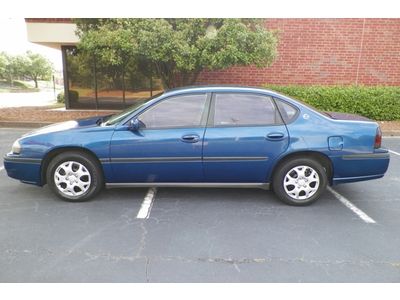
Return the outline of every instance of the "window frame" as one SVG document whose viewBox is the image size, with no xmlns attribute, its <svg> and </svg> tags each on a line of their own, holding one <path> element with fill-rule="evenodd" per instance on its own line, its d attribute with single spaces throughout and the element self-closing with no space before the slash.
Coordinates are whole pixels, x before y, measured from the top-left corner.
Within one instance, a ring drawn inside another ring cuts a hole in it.
<svg viewBox="0 0 400 300">
<path fill-rule="evenodd" d="M 300 109 L 295 105 L 281 98 L 273 96 L 272 98 L 274 99 L 275 105 L 276 106 L 278 110 L 280 115 L 281 115 L 281 120 L 282 118 L 283 123 L 287 125 L 292 123 L 296 121 L 300 113 Z M 277 105 L 277 101 L 279 101 L 295 109 L 296 111 L 296 112 L 292 119 L 288 122 L 285 121 L 282 115 L 281 108 L 280 110 L 278 103 Z"/>
<path fill-rule="evenodd" d="M 204 105 L 200 121 L 200 125 L 194 126 L 190 126 L 184 125 L 184 126 L 154 127 L 149 128 L 145 127 L 140 128 L 140 130 L 164 130 L 173 129 L 196 128 L 205 128 L 206 126 L 210 111 L 211 93 L 207 92 L 189 92 L 191 93 L 186 93 L 171 95 L 159 100 L 145 108 L 136 114 L 132 117 L 128 119 L 128 121 L 123 123 L 128 124 L 133 118 L 139 119 L 142 114 L 159 104 L 172 98 L 182 97 L 194 95 L 205 95 L 205 100 Z"/>
<path fill-rule="evenodd" d="M 238 91 L 223 91 L 217 92 L 213 92 L 211 96 L 211 100 L 210 107 L 209 117 L 207 121 L 207 127 L 214 128 L 225 128 L 230 127 L 228 128 L 237 127 L 260 127 L 273 126 L 277 126 L 286 125 L 282 117 L 274 98 L 272 95 L 254 92 Z M 219 125 L 215 125 L 215 112 L 216 96 L 219 94 L 247 94 L 265 97 L 270 98 L 271 101 L 275 109 L 275 114 L 279 117 L 280 121 L 275 123 L 255 124 L 243 124 L 233 125 L 229 124 Z"/>
</svg>

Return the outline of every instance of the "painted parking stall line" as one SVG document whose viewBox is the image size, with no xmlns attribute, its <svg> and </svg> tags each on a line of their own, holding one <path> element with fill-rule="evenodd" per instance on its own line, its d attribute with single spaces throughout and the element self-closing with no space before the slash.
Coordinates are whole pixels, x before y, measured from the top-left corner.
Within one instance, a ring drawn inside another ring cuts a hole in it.
<svg viewBox="0 0 400 300">
<path fill-rule="evenodd" d="M 374 224 L 377 222 L 367 215 L 367 214 L 357 207 L 347 199 L 343 196 L 334 190 L 330 187 L 327 187 L 327 188 L 335 197 L 337 199 L 348 208 L 352 211 L 360 218 L 365 222 L 367 223 Z"/>
<path fill-rule="evenodd" d="M 389 152 L 396 155 L 400 156 L 400 153 L 397 152 L 392 150 L 388 149 Z"/>
<path fill-rule="evenodd" d="M 0 166 L 0 171 L 4 170 L 4 166 Z"/>
<path fill-rule="evenodd" d="M 141 219 L 148 219 L 150 215 L 151 209 L 152 208 L 155 197 L 157 190 L 155 187 L 149 189 L 143 201 L 140 209 L 136 217 L 136 218 Z"/>
</svg>

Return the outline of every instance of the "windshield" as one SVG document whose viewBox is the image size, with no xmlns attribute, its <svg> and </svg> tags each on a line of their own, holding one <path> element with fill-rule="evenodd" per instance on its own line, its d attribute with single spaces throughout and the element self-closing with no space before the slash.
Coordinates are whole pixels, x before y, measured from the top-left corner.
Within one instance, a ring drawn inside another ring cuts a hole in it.
<svg viewBox="0 0 400 300">
<path fill-rule="evenodd" d="M 111 116 L 102 123 L 103 126 L 108 126 L 113 125 L 119 122 L 132 113 L 136 110 L 143 106 L 147 102 L 160 96 L 160 95 L 164 93 L 162 92 L 150 97 L 151 98 L 137 100 L 135 104 L 126 109 L 119 113 Z"/>
</svg>

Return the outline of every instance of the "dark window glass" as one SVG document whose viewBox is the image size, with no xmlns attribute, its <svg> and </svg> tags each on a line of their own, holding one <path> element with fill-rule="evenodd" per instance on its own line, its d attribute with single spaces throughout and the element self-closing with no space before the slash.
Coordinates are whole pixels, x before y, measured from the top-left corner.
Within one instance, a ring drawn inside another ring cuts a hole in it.
<svg viewBox="0 0 400 300">
<path fill-rule="evenodd" d="M 292 121 L 297 115 L 298 110 L 296 108 L 289 104 L 283 101 L 277 100 L 276 98 L 276 102 L 281 114 L 283 119 L 285 123 L 288 123 Z"/>
<path fill-rule="evenodd" d="M 92 53 L 81 51 L 75 47 L 71 46 L 62 46 L 64 54 L 67 75 L 65 79 L 65 86 L 69 96 L 69 108 L 113 109 L 121 109 L 133 105 L 141 104 L 145 100 L 153 95 L 157 94 L 163 90 L 161 79 L 157 77 L 151 65 L 146 63 L 140 63 L 136 59 L 122 60 L 121 64 L 116 65 L 109 59 L 102 56 L 96 56 Z"/>
<path fill-rule="evenodd" d="M 230 126 L 257 125 L 265 125 L 282 123 L 271 98 L 266 96 L 245 93 L 241 94 L 220 93 L 222 94 L 216 94 L 215 101 L 215 106 L 214 125 L 218 126 L 222 126 L 226 125 Z"/>
<path fill-rule="evenodd" d="M 195 127 L 201 125 L 201 121 L 205 103 L 206 101 L 206 94 L 196 94 L 194 95 L 190 95 L 171 97 L 159 103 L 147 110 L 139 116 L 139 120 L 144 123 L 146 128 L 157 128 L 180 127 Z"/>
<path fill-rule="evenodd" d="M 81 53 L 74 47 L 64 47 L 66 63 L 68 78 L 65 82 L 67 90 L 70 108 L 77 108 L 79 109 L 84 108 L 97 109 L 95 84 L 94 79 L 95 77 L 93 65 L 93 61 L 90 56 Z"/>
</svg>

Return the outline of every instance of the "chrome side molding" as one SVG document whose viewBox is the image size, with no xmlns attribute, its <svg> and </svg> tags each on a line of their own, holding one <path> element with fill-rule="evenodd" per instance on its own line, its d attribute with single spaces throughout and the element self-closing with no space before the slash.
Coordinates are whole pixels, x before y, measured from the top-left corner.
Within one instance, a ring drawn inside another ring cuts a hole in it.
<svg viewBox="0 0 400 300">
<path fill-rule="evenodd" d="M 171 182 L 147 182 L 145 183 L 106 183 L 106 188 L 119 188 L 142 187 L 192 187 L 196 188 L 200 187 L 207 188 L 258 188 L 268 190 L 270 189 L 270 183 L 219 183 L 207 182 L 203 183 Z"/>
</svg>

